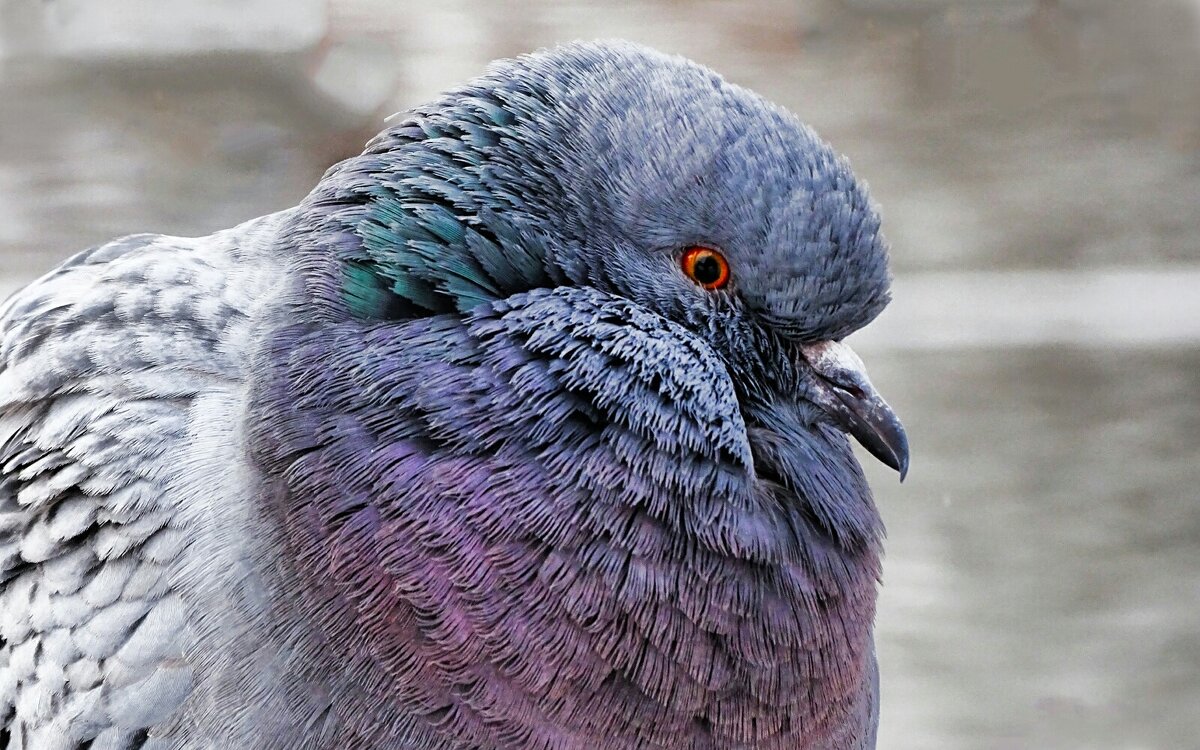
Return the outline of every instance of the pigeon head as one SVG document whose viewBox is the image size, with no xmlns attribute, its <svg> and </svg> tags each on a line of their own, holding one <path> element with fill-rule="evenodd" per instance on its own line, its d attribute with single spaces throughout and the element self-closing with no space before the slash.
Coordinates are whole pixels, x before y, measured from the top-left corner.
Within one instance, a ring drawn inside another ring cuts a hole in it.
<svg viewBox="0 0 1200 750">
<path fill-rule="evenodd" d="M 402 319 L 451 312 L 465 315 L 483 303 L 542 287 L 586 286 L 619 295 L 687 328 L 709 343 L 728 367 L 751 421 L 773 419 L 771 405 L 784 398 L 810 422 L 831 423 L 853 435 L 886 464 L 905 472 L 908 446 L 900 423 L 872 388 L 859 360 L 840 340 L 873 320 L 889 301 L 888 255 L 877 212 L 847 163 L 795 116 L 693 62 L 628 43 L 576 43 L 494 64 L 487 74 L 414 111 L 376 137 L 362 154 L 334 167 L 307 201 L 306 221 L 313 224 L 315 297 L 323 315 Z"/>
</svg>

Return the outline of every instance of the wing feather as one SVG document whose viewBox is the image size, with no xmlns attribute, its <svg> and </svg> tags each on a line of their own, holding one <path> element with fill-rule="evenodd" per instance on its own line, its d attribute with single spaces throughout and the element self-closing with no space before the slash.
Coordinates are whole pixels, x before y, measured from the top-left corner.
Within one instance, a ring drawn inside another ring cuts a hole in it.
<svg viewBox="0 0 1200 750">
<path fill-rule="evenodd" d="M 187 610 L 171 584 L 170 567 L 186 546 L 185 531 L 176 520 L 177 494 L 172 492 L 173 460 L 188 439 L 192 405 L 199 395 L 238 387 L 241 375 L 236 338 L 244 336 L 248 310 L 255 302 L 246 247 L 263 244 L 278 225 L 278 214 L 206 238 L 188 239 L 145 234 L 128 237 L 80 253 L 0 305 L 0 728 L 0 748 L 137 748 L 154 746 L 154 732 L 179 708 L 191 690 L 192 670 L 184 656 Z"/>
</svg>

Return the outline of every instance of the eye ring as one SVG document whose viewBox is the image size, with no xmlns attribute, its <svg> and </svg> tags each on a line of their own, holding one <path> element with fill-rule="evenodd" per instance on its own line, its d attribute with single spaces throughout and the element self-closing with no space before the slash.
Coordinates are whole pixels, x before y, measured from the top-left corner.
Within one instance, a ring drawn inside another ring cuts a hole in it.
<svg viewBox="0 0 1200 750">
<path fill-rule="evenodd" d="M 681 267 L 686 275 L 705 289 L 710 291 L 723 288 L 728 282 L 730 277 L 730 269 L 728 261 L 720 252 L 714 249 L 702 246 L 692 246 L 685 249 L 680 260 Z"/>
</svg>

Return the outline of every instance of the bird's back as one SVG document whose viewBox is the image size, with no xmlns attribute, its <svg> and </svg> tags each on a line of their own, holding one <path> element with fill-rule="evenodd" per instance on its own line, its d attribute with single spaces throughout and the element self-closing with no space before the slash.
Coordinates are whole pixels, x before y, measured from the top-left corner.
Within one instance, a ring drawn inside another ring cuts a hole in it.
<svg viewBox="0 0 1200 750">
<path fill-rule="evenodd" d="M 197 623 L 190 622 L 178 583 L 206 511 L 223 500 L 221 476 L 236 469 L 220 456 L 234 451 L 240 426 L 231 418 L 241 392 L 243 357 L 254 311 L 273 282 L 263 263 L 280 216 L 276 214 L 209 237 L 187 239 L 153 235 L 135 235 L 85 251 L 15 295 L 0 307 L 0 749 L 143 748 L 167 746 L 161 730 L 193 691 L 193 667 L 184 652 Z"/>
</svg>

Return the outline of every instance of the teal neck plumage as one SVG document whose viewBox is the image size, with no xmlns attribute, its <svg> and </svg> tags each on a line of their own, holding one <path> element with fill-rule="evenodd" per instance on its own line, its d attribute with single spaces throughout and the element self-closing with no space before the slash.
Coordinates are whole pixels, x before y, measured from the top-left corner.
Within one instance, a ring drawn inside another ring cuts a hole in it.
<svg viewBox="0 0 1200 750">
<path fill-rule="evenodd" d="M 534 105 L 530 99 L 509 92 L 514 101 L 502 106 L 495 92 L 460 92 L 437 107 L 415 113 L 371 142 L 364 153 L 335 166 L 305 203 L 305 225 L 325 256 L 338 261 L 327 284 L 338 287 L 335 296 L 352 316 L 371 319 L 411 318 L 452 311 L 465 312 L 484 302 L 548 284 L 553 267 L 547 256 L 546 232 L 527 218 L 543 214 L 553 177 L 526 156 L 529 131 L 509 108 Z M 544 117 L 537 122 L 539 131 L 546 129 Z"/>
</svg>

